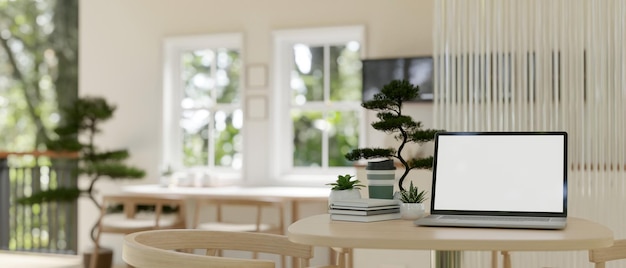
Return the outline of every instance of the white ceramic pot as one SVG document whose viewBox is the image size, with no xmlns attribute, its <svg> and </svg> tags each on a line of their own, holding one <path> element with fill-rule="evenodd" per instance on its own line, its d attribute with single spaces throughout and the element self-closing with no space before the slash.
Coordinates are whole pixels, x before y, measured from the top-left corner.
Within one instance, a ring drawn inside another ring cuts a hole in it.
<svg viewBox="0 0 626 268">
<path fill-rule="evenodd" d="M 340 200 L 360 199 L 361 198 L 361 194 L 359 189 L 352 189 L 348 190 L 331 190 L 329 197 L 328 203 L 330 207 L 330 205 L 333 201 Z"/>
<path fill-rule="evenodd" d="M 423 203 L 401 203 L 400 206 L 401 219 L 411 220 L 415 220 L 420 218 L 424 216 L 425 212 L 425 208 Z"/>
</svg>

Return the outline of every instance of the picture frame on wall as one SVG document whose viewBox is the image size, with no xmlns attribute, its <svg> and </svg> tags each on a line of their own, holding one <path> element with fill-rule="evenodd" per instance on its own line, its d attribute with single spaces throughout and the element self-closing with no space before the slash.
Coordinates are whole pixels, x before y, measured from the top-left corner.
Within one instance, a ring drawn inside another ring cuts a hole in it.
<svg viewBox="0 0 626 268">
<path fill-rule="evenodd" d="M 265 96 L 249 96 L 246 100 L 246 115 L 248 119 L 255 120 L 263 120 L 267 118 L 268 109 L 267 106 L 267 100 Z"/>
<path fill-rule="evenodd" d="M 247 85 L 248 88 L 253 89 L 265 88 L 267 85 L 267 67 L 263 64 L 252 64 L 247 66 L 247 71 L 246 75 Z"/>
</svg>

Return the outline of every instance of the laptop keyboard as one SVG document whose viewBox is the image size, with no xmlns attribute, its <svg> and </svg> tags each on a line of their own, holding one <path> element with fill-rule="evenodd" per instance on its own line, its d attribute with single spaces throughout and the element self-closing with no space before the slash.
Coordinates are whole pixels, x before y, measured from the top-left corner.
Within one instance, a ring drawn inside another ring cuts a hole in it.
<svg viewBox="0 0 626 268">
<path fill-rule="evenodd" d="M 550 220 L 549 218 L 527 217 L 506 217 L 502 216 L 498 217 L 494 216 L 471 216 L 447 215 L 445 216 L 441 216 L 440 219 L 451 220 L 468 220 L 491 221 L 526 221 L 545 222 L 549 222 Z"/>
</svg>

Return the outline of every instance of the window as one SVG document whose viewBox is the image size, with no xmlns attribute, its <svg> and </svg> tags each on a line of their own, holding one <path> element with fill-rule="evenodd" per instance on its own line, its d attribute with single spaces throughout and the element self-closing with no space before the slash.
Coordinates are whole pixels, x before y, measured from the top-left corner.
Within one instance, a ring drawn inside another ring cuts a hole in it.
<svg viewBox="0 0 626 268">
<path fill-rule="evenodd" d="M 275 158 L 274 175 L 278 177 L 311 175 L 353 173 L 353 163 L 343 158 L 346 153 L 362 144 L 364 139 L 362 135 L 364 112 L 361 107 L 362 91 L 361 55 L 364 27 L 334 27 L 302 30 L 291 30 L 274 32 L 275 48 L 275 103 L 273 117 L 275 125 Z"/>
<path fill-rule="evenodd" d="M 163 168 L 170 167 L 175 171 L 192 170 L 203 172 L 207 169 L 211 169 L 211 177 L 219 173 L 220 178 L 239 178 L 242 165 L 242 139 L 243 115 L 241 107 L 241 87 L 242 59 L 241 54 L 242 36 L 238 34 L 213 35 L 169 38 L 165 40 L 164 87 L 164 135 Z"/>
</svg>

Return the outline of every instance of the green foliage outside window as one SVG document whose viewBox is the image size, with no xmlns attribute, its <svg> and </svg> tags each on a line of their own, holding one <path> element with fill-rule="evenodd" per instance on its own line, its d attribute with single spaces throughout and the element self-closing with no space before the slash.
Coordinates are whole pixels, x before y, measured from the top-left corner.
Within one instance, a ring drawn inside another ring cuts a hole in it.
<svg viewBox="0 0 626 268">
<path fill-rule="evenodd" d="M 36 149 L 45 149 L 45 143 L 54 136 L 52 129 L 63 120 L 62 109 L 69 108 L 77 97 L 78 85 L 78 0 L 49 0 L 45 1 L 25 0 L 16 1 L 0 0 L 0 62 L 0 115 L 3 119 L 0 123 L 0 150 L 9 151 L 28 151 Z"/>
<path fill-rule="evenodd" d="M 181 79 L 184 83 L 184 98 L 181 104 L 183 109 L 181 121 L 183 136 L 182 146 L 183 154 L 182 162 L 185 167 L 191 167 L 202 166 L 239 168 L 236 164 L 241 157 L 241 143 L 242 113 L 239 107 L 240 95 L 241 58 L 237 50 L 221 49 L 206 49 L 184 52 L 181 57 L 182 75 Z"/>
<path fill-rule="evenodd" d="M 361 63 L 358 49 L 354 48 L 355 44 L 339 45 L 323 47 L 307 46 L 301 44 L 294 46 L 294 69 L 292 73 L 292 106 L 291 115 L 293 126 L 293 167 L 343 167 L 353 165 L 344 156 L 350 149 L 358 146 L 358 135 L 360 114 L 353 109 L 348 109 L 341 103 L 360 102 L 362 88 Z M 330 81 L 327 89 L 324 82 L 326 75 Z M 325 53 L 329 54 L 330 62 L 325 62 Z M 327 150 L 327 156 L 322 153 Z"/>
</svg>

